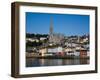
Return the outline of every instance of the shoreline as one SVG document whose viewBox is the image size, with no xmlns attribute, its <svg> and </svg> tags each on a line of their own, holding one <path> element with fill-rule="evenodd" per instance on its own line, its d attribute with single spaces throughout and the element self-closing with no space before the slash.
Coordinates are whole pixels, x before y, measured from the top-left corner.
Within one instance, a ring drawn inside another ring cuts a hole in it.
<svg viewBox="0 0 100 80">
<path fill-rule="evenodd" d="M 89 57 L 82 57 L 70 56 L 26 56 L 26 58 L 31 58 L 44 59 L 89 59 Z"/>
</svg>

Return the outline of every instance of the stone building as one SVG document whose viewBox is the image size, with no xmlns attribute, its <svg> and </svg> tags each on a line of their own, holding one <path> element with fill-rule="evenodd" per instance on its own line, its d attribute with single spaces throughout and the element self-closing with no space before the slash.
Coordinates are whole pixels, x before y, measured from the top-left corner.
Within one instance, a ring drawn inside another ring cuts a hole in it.
<svg viewBox="0 0 100 80">
<path fill-rule="evenodd" d="M 53 23 L 52 18 L 50 24 L 49 37 L 49 43 L 56 44 L 61 44 L 64 38 L 64 35 L 59 33 L 54 33 L 53 28 Z"/>
</svg>

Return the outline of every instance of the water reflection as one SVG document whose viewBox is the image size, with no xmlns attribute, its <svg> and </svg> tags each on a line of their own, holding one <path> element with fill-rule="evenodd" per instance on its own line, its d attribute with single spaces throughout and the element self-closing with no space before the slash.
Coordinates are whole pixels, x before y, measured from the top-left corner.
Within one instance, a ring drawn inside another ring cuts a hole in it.
<svg viewBox="0 0 100 80">
<path fill-rule="evenodd" d="M 89 64 L 89 59 L 43 59 L 31 58 L 27 58 L 26 61 L 26 67 L 33 67 L 46 66 L 55 66 L 68 65 L 74 65 L 85 64 Z"/>
</svg>

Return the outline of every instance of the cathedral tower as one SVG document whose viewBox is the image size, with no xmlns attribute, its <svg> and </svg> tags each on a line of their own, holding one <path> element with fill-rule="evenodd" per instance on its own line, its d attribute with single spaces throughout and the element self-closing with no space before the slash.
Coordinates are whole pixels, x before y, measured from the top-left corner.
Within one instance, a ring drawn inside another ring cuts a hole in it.
<svg viewBox="0 0 100 80">
<path fill-rule="evenodd" d="M 56 44 L 61 44 L 61 43 L 64 38 L 64 36 L 59 33 L 55 33 L 53 29 L 53 19 L 51 17 L 50 21 L 50 25 L 49 34 L 49 43 Z"/>
<path fill-rule="evenodd" d="M 50 24 L 50 35 L 54 34 L 53 33 L 53 22 L 51 17 Z"/>
<path fill-rule="evenodd" d="M 49 36 L 49 42 L 54 42 L 52 41 L 53 39 L 53 22 L 52 17 L 50 21 L 50 25 Z"/>
</svg>

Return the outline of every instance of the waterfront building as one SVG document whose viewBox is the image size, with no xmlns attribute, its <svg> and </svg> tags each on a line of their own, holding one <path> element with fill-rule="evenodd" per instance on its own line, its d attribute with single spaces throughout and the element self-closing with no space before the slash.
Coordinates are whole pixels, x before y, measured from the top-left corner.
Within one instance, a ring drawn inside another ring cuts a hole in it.
<svg viewBox="0 0 100 80">
<path fill-rule="evenodd" d="M 51 53 L 56 53 L 64 51 L 62 50 L 64 49 L 60 46 L 51 46 L 53 47 L 48 47 L 48 51 L 46 52 Z"/>
<path fill-rule="evenodd" d="M 63 52 L 63 48 L 60 46 L 56 45 L 52 45 L 52 46 L 41 47 L 39 50 L 39 51 L 43 57 L 44 56 L 45 56 L 49 54 L 53 55 L 57 55 L 57 53 L 59 53 Z"/>
<path fill-rule="evenodd" d="M 87 56 L 87 50 L 83 48 L 81 48 L 80 51 L 80 58 L 86 58 Z"/>
<path fill-rule="evenodd" d="M 39 54 L 40 52 L 41 56 L 45 56 L 45 55 L 47 52 L 47 48 L 45 47 L 43 47 L 39 49 Z"/>
<path fill-rule="evenodd" d="M 80 58 L 86 58 L 87 56 L 87 50 L 80 50 Z"/>
</svg>

